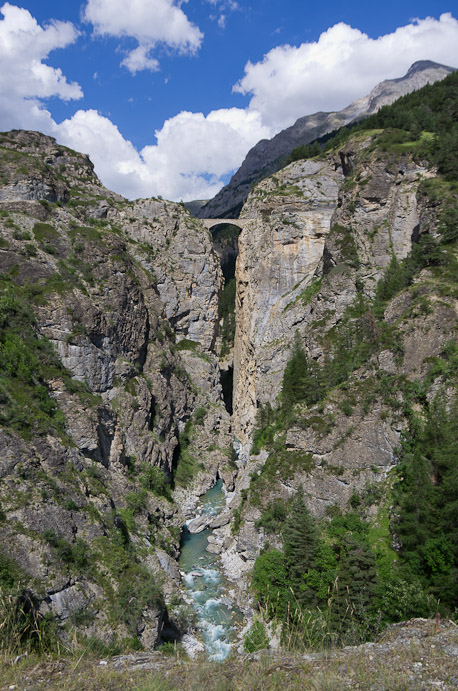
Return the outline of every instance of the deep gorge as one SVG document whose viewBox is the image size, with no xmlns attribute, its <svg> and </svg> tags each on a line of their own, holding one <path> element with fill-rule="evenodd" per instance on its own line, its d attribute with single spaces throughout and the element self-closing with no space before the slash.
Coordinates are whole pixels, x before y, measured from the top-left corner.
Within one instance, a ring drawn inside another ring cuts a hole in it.
<svg viewBox="0 0 458 691">
<path fill-rule="evenodd" d="M 378 120 L 328 140 L 320 155 L 304 153 L 254 186 L 241 210 L 242 227 L 216 224 L 210 231 L 181 204 L 155 199 L 128 201 L 101 186 L 89 159 L 38 133 L 17 131 L 1 134 L 0 247 L 0 585 L 11 599 L 26 594 L 39 626 L 51 620 L 63 646 L 96 645 L 106 654 L 182 643 L 189 654 L 198 654 L 202 641 L 215 660 L 244 644 L 237 636 L 244 629 L 245 648 L 283 645 L 287 637 L 298 646 L 320 647 L 320 630 L 335 645 L 354 644 L 372 636 L 390 621 L 433 614 L 439 598 L 444 617 L 457 606 L 452 584 L 457 567 L 456 522 L 456 323 L 456 173 L 448 157 L 428 148 L 433 137 L 393 126 L 403 115 L 387 110 Z M 440 101 L 456 91 L 456 75 L 448 86 L 407 101 L 420 122 L 427 94 L 445 119 L 448 107 Z M 443 126 L 427 121 L 439 142 Z M 221 601 L 224 621 L 218 630 L 217 614 Z M 341 616 L 351 597 L 352 617 Z M 347 600 L 336 586 L 346 583 Z M 313 625 L 303 628 L 304 611 Z M 272 635 L 276 623 L 284 633 Z"/>
</svg>

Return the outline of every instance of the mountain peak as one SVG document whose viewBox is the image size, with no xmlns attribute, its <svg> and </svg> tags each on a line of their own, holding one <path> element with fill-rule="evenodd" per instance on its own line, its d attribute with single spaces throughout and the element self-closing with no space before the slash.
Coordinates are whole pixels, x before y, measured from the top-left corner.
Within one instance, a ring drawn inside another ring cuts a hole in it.
<svg viewBox="0 0 458 691">
<path fill-rule="evenodd" d="M 446 70 L 451 72 L 456 70 L 454 68 L 428 60 L 421 60 L 413 63 L 408 70 L 405 76 L 400 79 L 408 78 L 414 74 L 429 69 L 441 69 Z"/>
<path fill-rule="evenodd" d="M 195 212 L 199 218 L 226 218 L 237 217 L 248 194 L 251 185 L 272 174 L 281 168 L 284 157 L 296 147 L 307 144 L 357 119 L 363 118 L 376 112 L 384 105 L 389 105 L 399 98 L 428 84 L 442 79 L 456 69 L 427 60 L 421 60 L 413 63 L 402 77 L 384 80 L 375 86 L 370 93 L 355 101 L 341 111 L 328 113 L 321 112 L 301 117 L 291 126 L 280 132 L 271 139 L 258 142 L 248 153 L 240 168 L 236 171 L 227 185 L 211 200 Z"/>
</svg>

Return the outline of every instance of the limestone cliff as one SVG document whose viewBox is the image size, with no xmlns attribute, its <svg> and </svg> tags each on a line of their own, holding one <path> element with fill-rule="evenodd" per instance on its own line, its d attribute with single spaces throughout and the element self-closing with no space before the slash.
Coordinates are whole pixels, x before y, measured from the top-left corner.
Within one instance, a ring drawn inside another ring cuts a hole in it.
<svg viewBox="0 0 458 691">
<path fill-rule="evenodd" d="M 257 407 L 276 398 L 288 352 L 288 344 L 298 319 L 298 310 L 291 309 L 301 292 L 310 285 L 323 256 L 326 236 L 329 232 L 332 215 L 337 205 L 338 190 L 342 175 L 341 169 L 336 170 L 326 161 L 308 161 L 293 165 L 260 183 L 247 201 L 241 217 L 249 221 L 239 237 L 239 254 L 237 266 L 236 329 L 234 360 L 234 407 L 233 426 L 235 436 L 245 445 L 249 440 Z"/>
<path fill-rule="evenodd" d="M 51 611 L 65 624 L 68 636 L 74 625 L 85 633 L 107 639 L 138 636 L 147 648 L 155 644 L 168 625 L 161 593 L 168 558 L 161 549 L 176 557 L 183 518 L 178 483 L 180 475 L 189 483 L 200 472 L 200 481 L 209 486 L 218 470 L 228 473 L 229 417 L 223 403 L 216 357 L 210 352 L 217 333 L 217 303 L 222 281 L 218 257 L 213 253 L 209 232 L 180 205 L 152 199 L 129 203 L 101 186 L 87 157 L 57 145 L 53 139 L 36 133 L 13 131 L 0 137 L 0 217 L 1 323 L 3 328 L 1 388 L 0 525 L 2 566 L 30 587 L 42 612 Z M 175 478 L 177 501 L 172 502 L 170 483 Z"/>
<path fill-rule="evenodd" d="M 242 164 L 225 187 L 211 200 L 202 206 L 196 207 L 195 214 L 202 218 L 234 218 L 238 216 L 252 185 L 281 168 L 283 159 L 296 147 L 307 144 L 353 121 L 367 116 L 377 111 L 381 106 L 390 104 L 398 98 L 427 84 L 442 79 L 454 69 L 425 60 L 414 63 L 402 78 L 382 81 L 367 95 L 359 99 L 340 111 L 328 113 L 321 112 L 299 118 L 294 124 L 279 133 L 269 140 L 261 140 L 250 150 Z"/>
<path fill-rule="evenodd" d="M 244 444 L 249 440 L 257 406 L 276 400 L 295 329 L 305 337 L 310 354 L 317 360 L 324 355 L 318 343 L 324 333 L 335 325 L 356 295 L 356 279 L 369 297 L 373 295 L 376 283 L 389 262 L 393 252 L 398 259 L 405 258 L 420 233 L 420 212 L 417 197 L 418 184 L 431 175 L 424 167 L 406 159 L 399 164 L 387 165 L 387 160 L 365 153 L 370 146 L 370 136 L 355 139 L 336 156 L 331 156 L 326 160 L 295 163 L 259 184 L 247 200 L 242 217 L 251 221 L 240 236 L 237 275 L 237 334 L 236 338 L 234 432 Z M 344 170 L 353 177 L 345 181 Z"/>
<path fill-rule="evenodd" d="M 250 223 L 241 233 L 237 277 L 235 365 L 233 431 L 245 452 L 249 452 L 259 410 L 268 403 L 273 409 L 267 424 L 274 424 L 286 364 L 298 339 L 313 364 L 319 387 L 319 371 L 336 356 L 336 348 L 355 352 L 358 338 L 368 338 L 374 354 L 340 380 L 346 382 L 330 391 L 318 404 L 298 407 L 286 430 L 278 432 L 268 459 L 266 451 L 250 460 L 245 473 L 250 477 L 238 501 L 242 518 L 238 534 L 223 557 L 234 573 L 246 573 L 266 539 L 275 546 L 277 537 L 264 531 L 258 524 L 264 508 L 276 498 L 287 501 L 302 484 L 312 513 L 322 517 L 334 508 L 345 510 L 353 496 L 366 496 L 374 519 L 390 481 L 388 473 L 396 463 L 396 455 L 408 417 L 403 391 L 414 381 L 429 382 L 429 401 L 442 388 L 441 380 L 428 380 L 429 363 L 435 360 L 455 337 L 458 314 L 452 275 L 442 276 L 426 266 L 412 285 L 386 305 L 382 323 L 376 321 L 371 309 L 377 283 L 391 264 L 403 260 L 423 237 L 436 238 L 442 206 L 437 197 L 431 200 L 425 191 L 436 173 L 411 155 L 381 153 L 373 144 L 377 134 L 363 132 L 351 138 L 344 148 L 322 159 L 294 163 L 254 187 L 241 214 Z M 229 529 L 220 529 L 221 541 L 228 540 Z M 382 386 L 394 386 L 392 393 Z"/>
</svg>

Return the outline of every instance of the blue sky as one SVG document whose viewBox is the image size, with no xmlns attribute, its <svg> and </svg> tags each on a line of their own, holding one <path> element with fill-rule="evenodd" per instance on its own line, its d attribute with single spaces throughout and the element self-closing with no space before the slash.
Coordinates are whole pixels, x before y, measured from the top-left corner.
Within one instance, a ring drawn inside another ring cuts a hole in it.
<svg viewBox="0 0 458 691">
<path fill-rule="evenodd" d="M 190 0 L 180 3 L 174 0 L 92 0 L 60 2 L 53 0 L 28 0 L 0 4 L 0 130 L 15 127 L 38 129 L 91 156 L 103 183 L 128 197 L 159 195 L 175 199 L 208 198 L 213 196 L 260 138 L 271 136 L 301 116 L 317 110 L 336 110 L 365 94 L 382 79 L 402 76 L 413 61 L 426 58 L 458 67 L 458 27 L 456 2 L 329 2 L 324 5 L 296 0 Z"/>
</svg>

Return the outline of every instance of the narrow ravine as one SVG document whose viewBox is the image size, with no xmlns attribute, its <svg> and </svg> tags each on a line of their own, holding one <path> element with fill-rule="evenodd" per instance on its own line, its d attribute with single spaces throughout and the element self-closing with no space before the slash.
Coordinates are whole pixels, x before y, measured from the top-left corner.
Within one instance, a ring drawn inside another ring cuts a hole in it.
<svg viewBox="0 0 458 691">
<path fill-rule="evenodd" d="M 198 630 L 208 656 L 210 660 L 221 661 L 228 656 L 236 639 L 237 625 L 241 623 L 242 616 L 231 599 L 230 585 L 222 572 L 219 557 L 206 551 L 209 536 L 213 530 L 206 529 L 198 533 L 191 533 L 184 527 L 179 564 L 184 575 L 184 586 L 190 602 L 196 610 L 198 619 Z M 221 479 L 201 499 L 202 515 L 216 515 L 226 506 Z"/>
</svg>

